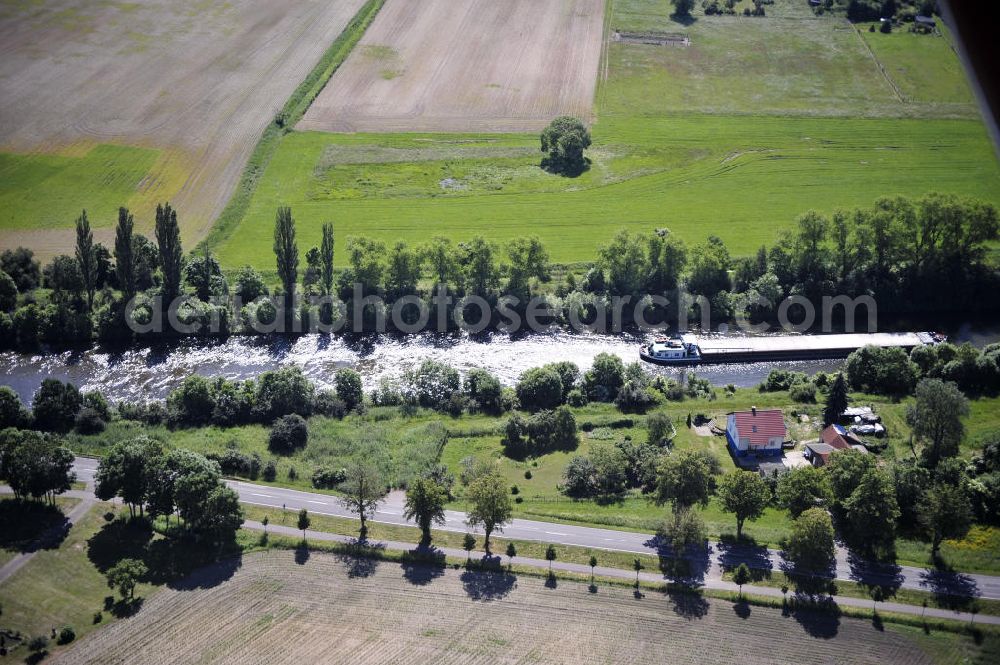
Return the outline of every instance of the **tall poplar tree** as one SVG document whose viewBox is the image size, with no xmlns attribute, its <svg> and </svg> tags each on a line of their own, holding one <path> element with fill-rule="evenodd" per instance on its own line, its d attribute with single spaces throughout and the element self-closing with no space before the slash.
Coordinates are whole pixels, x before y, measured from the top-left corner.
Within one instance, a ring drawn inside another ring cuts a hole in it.
<svg viewBox="0 0 1000 665">
<path fill-rule="evenodd" d="M 116 271 L 120 288 L 127 303 L 136 293 L 136 271 L 134 249 L 134 218 L 127 208 L 121 207 L 119 210 L 116 231 L 114 255 L 116 264 Z"/>
<path fill-rule="evenodd" d="M 92 311 L 94 295 L 97 281 L 97 260 L 93 237 L 85 209 L 76 221 L 76 258 L 83 281 L 87 297 L 87 303 L 88 311 Z"/>
<path fill-rule="evenodd" d="M 169 203 L 157 206 L 156 212 L 155 233 L 157 241 L 159 254 L 159 262 L 162 275 L 162 287 L 163 303 L 166 307 L 180 294 L 182 275 L 183 253 L 176 213 L 171 207 Z"/>
<path fill-rule="evenodd" d="M 295 226 L 290 207 L 279 207 L 276 216 L 274 236 L 274 250 L 278 275 L 282 282 L 284 293 L 286 317 L 290 321 L 293 315 L 292 311 L 298 272 L 299 256 L 296 240 Z"/>
<path fill-rule="evenodd" d="M 323 224 L 323 233 L 321 249 L 322 271 L 322 283 L 324 296 L 332 293 L 334 274 L 334 231 L 332 222 Z"/>
</svg>

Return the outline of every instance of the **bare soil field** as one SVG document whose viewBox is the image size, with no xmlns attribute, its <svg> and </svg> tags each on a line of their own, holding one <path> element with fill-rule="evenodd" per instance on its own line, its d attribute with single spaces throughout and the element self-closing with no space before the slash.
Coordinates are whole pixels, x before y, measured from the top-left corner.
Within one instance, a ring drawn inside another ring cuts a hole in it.
<svg viewBox="0 0 1000 665">
<path fill-rule="evenodd" d="M 711 663 L 931 663 L 910 637 L 890 631 L 881 632 L 864 621 L 813 614 L 784 617 L 780 611 L 712 601 L 684 594 L 674 597 L 648 592 L 636 598 L 631 589 L 601 586 L 593 593 L 583 584 L 559 581 L 557 585 L 539 578 L 429 568 L 319 554 L 271 552 L 245 557 L 240 568 L 195 576 L 181 589 L 164 589 L 147 600 L 137 615 L 89 636 L 52 660 L 61 663 L 348 663 L 368 665 L 379 663 Z"/>
<path fill-rule="evenodd" d="M 533 131 L 545 126 L 554 117 L 565 113 L 590 119 L 603 38 L 604 0 L 389 0 L 350 57 L 330 81 L 298 125 L 297 129 L 342 132 L 437 131 L 488 132 Z"/>
<path fill-rule="evenodd" d="M 104 209 L 114 205 L 131 205 L 141 229 L 151 228 L 151 211 L 157 201 L 170 200 L 179 211 L 185 243 L 192 247 L 223 208 L 262 130 L 358 10 L 364 0 L 315 1 L 309 0 L 230 0 L 224 3 L 205 0 L 139 0 L 132 2 L 78 0 L 0 1 L 0 151 L 29 159 L 51 156 L 82 158 L 102 143 L 158 150 L 152 168 L 140 179 L 130 170 L 128 182 L 114 189 L 115 199 L 123 186 L 133 194 L 125 201 L 100 203 L 98 193 L 85 191 L 90 181 L 78 183 L 78 208 L 99 209 L 90 216 L 101 240 L 110 238 L 113 217 Z M 27 214 L 8 208 L 0 218 L 0 245 L 26 241 L 46 255 L 72 247 L 72 219 L 38 213 L 26 203 Z M 48 196 L 43 182 L 56 167 L 36 159 L 31 163 L 40 182 L 22 183 L 18 189 L 33 197 Z M 120 175 L 116 162 L 105 161 L 99 183 L 115 181 Z"/>
</svg>

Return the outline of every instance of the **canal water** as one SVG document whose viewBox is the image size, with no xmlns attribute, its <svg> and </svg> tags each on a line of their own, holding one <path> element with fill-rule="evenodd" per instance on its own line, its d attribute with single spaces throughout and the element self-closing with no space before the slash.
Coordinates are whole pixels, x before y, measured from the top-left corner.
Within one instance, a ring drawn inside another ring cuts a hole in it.
<svg viewBox="0 0 1000 665">
<path fill-rule="evenodd" d="M 50 377 L 71 382 L 84 390 L 99 390 L 112 399 L 144 400 L 163 397 L 191 373 L 235 379 L 253 378 L 266 370 L 295 364 L 320 387 L 330 387 L 336 370 L 350 366 L 361 373 L 367 390 L 376 387 L 382 378 L 397 378 L 427 358 L 447 363 L 463 372 L 479 366 L 498 375 L 505 384 L 512 385 L 524 370 L 551 362 L 574 361 L 585 371 L 599 352 L 618 354 L 626 363 L 638 360 L 638 346 L 645 338 L 631 334 L 608 335 L 555 332 L 514 336 L 498 333 L 470 336 L 463 334 L 333 336 L 307 335 L 294 339 L 278 337 L 234 337 L 224 341 L 186 340 L 163 346 L 142 346 L 114 352 L 99 348 L 51 353 L 0 352 L 0 385 L 11 385 L 27 403 L 43 379 Z M 834 370 L 843 364 L 838 360 L 812 360 L 771 363 L 708 365 L 687 369 L 644 366 L 651 372 L 683 380 L 691 371 L 717 385 L 754 386 L 774 367 L 811 373 Z M 970 342 L 978 346 L 1000 341 L 1000 320 L 913 329 L 945 331 L 953 343 Z"/>
</svg>

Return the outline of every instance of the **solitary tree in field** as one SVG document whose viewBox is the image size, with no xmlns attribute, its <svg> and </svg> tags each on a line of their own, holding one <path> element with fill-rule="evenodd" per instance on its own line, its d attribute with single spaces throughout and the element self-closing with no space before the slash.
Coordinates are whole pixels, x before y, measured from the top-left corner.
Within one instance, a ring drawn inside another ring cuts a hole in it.
<svg viewBox="0 0 1000 665">
<path fill-rule="evenodd" d="M 82 278 L 87 297 L 88 312 L 93 309 L 93 300 L 97 282 L 97 257 L 95 251 L 93 235 L 85 209 L 76 221 L 76 258 Z"/>
<path fill-rule="evenodd" d="M 445 524 L 444 505 L 447 500 L 447 491 L 433 480 L 425 478 L 417 478 L 409 487 L 406 494 L 406 500 L 403 514 L 404 518 L 414 520 L 422 531 L 421 544 L 426 545 L 431 542 L 431 528 L 432 522 L 441 525 Z"/>
<path fill-rule="evenodd" d="M 136 270 L 134 250 L 134 218 L 127 208 L 121 207 L 118 212 L 118 219 L 116 231 L 114 255 L 117 275 L 120 288 L 127 303 L 136 293 Z"/>
<path fill-rule="evenodd" d="M 306 537 L 306 531 L 309 527 L 311 523 L 311 520 L 306 509 L 302 508 L 304 509 L 300 509 L 298 516 L 297 528 L 303 532 L 303 541 Z"/>
<path fill-rule="evenodd" d="M 156 212 L 155 233 L 157 241 L 159 256 L 159 262 L 163 280 L 162 284 L 163 304 L 167 307 L 180 293 L 182 280 L 183 258 L 183 252 L 176 212 L 169 203 L 162 205 L 158 205 Z"/>
<path fill-rule="evenodd" d="M 467 553 L 467 560 L 471 562 L 471 553 L 474 549 L 476 545 L 476 540 L 474 536 L 470 533 L 466 533 L 463 540 L 463 548 Z"/>
<path fill-rule="evenodd" d="M 347 468 L 347 478 L 341 486 L 343 493 L 341 501 L 346 508 L 360 517 L 359 539 L 364 542 L 367 538 L 367 519 L 370 514 L 374 513 L 385 494 L 385 485 L 377 469 L 363 462 L 357 462 Z"/>
<path fill-rule="evenodd" d="M 334 229 L 332 223 L 324 223 L 322 231 L 321 260 L 322 264 L 321 277 L 324 296 L 332 293 L 334 274 Z"/>
<path fill-rule="evenodd" d="M 504 525 L 511 520 L 513 508 L 508 488 L 503 477 L 497 471 L 489 471 L 472 482 L 467 489 L 467 496 L 473 503 L 467 517 L 467 523 L 471 526 L 481 525 L 485 533 L 484 548 L 486 553 L 490 554 L 490 537 L 494 530 L 502 531 Z"/>
<path fill-rule="evenodd" d="M 639 586 L 639 575 L 641 570 L 644 569 L 644 566 L 639 558 L 635 558 L 633 563 L 633 567 L 636 573 L 635 585 L 637 589 Z"/>
<path fill-rule="evenodd" d="M 919 381 L 915 393 L 916 401 L 907 408 L 906 421 L 911 428 L 914 436 L 926 443 L 924 456 L 929 466 L 935 467 L 941 459 L 957 455 L 964 432 L 964 427 L 961 419 L 969 413 L 969 401 L 955 384 L 932 378 Z"/>
<path fill-rule="evenodd" d="M 548 127 L 543 131 L 540 137 L 542 152 L 547 153 L 547 157 L 543 161 L 543 167 L 551 171 L 568 175 L 575 175 L 581 173 L 587 164 L 583 153 L 591 144 L 590 132 L 579 119 L 568 116 L 561 116 L 552 121 Z"/>
<path fill-rule="evenodd" d="M 724 476 L 719 484 L 718 495 L 724 511 L 735 514 L 737 522 L 737 539 L 742 539 L 742 529 L 745 521 L 758 519 L 763 513 L 770 499 L 771 492 L 767 484 L 757 472 L 738 470 Z"/>
<path fill-rule="evenodd" d="M 592 570 L 591 580 L 593 582 L 595 575 L 595 569 L 598 561 L 595 555 L 591 555 L 589 561 L 589 565 Z"/>
<path fill-rule="evenodd" d="M 148 567 L 140 560 L 127 558 L 121 560 L 109 569 L 106 574 L 108 586 L 119 591 L 123 601 L 130 601 L 134 599 L 134 591 L 139 580 L 148 573 Z"/>
<path fill-rule="evenodd" d="M 517 551 L 515 546 L 513 542 L 509 542 L 506 549 L 506 554 L 509 560 L 509 569 L 512 565 L 512 559 L 517 555 Z"/>
<path fill-rule="evenodd" d="M 836 423 L 848 406 L 848 398 L 846 382 L 843 372 L 839 372 L 836 377 L 831 387 L 825 404 L 824 413 L 824 424 L 828 425 Z"/>
<path fill-rule="evenodd" d="M 546 550 L 545 554 L 545 558 L 549 563 L 549 571 L 551 575 L 552 563 L 557 558 L 557 554 L 554 545 L 549 544 Z"/>
<path fill-rule="evenodd" d="M 264 515 L 261 522 L 264 529 L 264 533 L 266 537 L 267 534 L 267 528 L 269 523 L 269 519 L 268 515 Z"/>
<path fill-rule="evenodd" d="M 694 0 L 671 0 L 671 2 L 674 7 L 674 12 L 673 16 L 680 18 L 686 18 L 690 17 L 692 9 L 693 9 L 695 4 Z"/>
<path fill-rule="evenodd" d="M 279 207 L 276 214 L 273 249 L 275 254 L 277 271 L 284 290 L 286 316 L 291 317 L 298 271 L 299 255 L 296 240 L 295 224 L 289 207 Z"/>
<path fill-rule="evenodd" d="M 751 580 L 751 573 L 746 563 L 740 563 L 734 571 L 733 576 L 733 582 L 739 586 L 739 597 L 742 598 L 742 586 Z"/>
</svg>

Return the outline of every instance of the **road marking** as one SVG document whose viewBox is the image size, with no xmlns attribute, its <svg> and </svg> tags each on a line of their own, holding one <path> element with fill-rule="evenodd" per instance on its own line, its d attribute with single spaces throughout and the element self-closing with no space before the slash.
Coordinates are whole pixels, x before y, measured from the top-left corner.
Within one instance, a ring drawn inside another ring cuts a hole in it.
<svg viewBox="0 0 1000 665">
<path fill-rule="evenodd" d="M 562 536 L 568 536 L 569 534 L 557 532 L 544 531 L 547 535 Z"/>
<path fill-rule="evenodd" d="M 269 498 L 273 498 L 273 495 L 264 494 L 258 493 L 251 493 L 252 496 L 264 497 Z"/>
<path fill-rule="evenodd" d="M 307 500 L 308 503 L 316 504 L 321 505 L 329 505 L 325 502 L 311 500 Z"/>
</svg>

